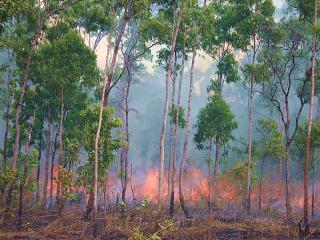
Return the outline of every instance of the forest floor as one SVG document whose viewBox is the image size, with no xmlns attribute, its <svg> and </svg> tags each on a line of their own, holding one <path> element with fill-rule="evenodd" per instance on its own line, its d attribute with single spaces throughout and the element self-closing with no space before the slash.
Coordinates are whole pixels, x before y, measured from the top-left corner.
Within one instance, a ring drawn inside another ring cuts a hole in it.
<svg viewBox="0 0 320 240">
<path fill-rule="evenodd" d="M 200 217 L 198 216 L 189 220 L 184 220 L 182 216 L 176 216 L 172 219 L 165 213 L 158 213 L 155 207 L 147 207 L 149 208 L 134 209 L 128 210 L 124 215 L 117 212 L 111 213 L 100 213 L 97 219 L 98 239 L 107 240 L 123 240 L 127 239 L 138 240 L 179 239 L 183 240 L 194 239 L 212 239 L 221 240 L 250 239 L 257 240 L 261 239 L 286 240 L 299 239 L 298 222 L 290 224 L 286 224 L 285 218 L 258 218 L 258 217 L 230 219 L 224 218 L 215 213 Z M 89 239 L 93 239 L 93 222 L 85 220 L 83 209 L 79 209 L 66 210 L 61 214 L 55 211 L 33 211 L 24 214 L 22 228 L 18 232 L 16 228 L 16 218 L 13 214 L 4 216 L 0 211 L 0 239 Z M 306 238 L 309 240 L 320 239 L 320 221 L 312 223 L 311 230 L 312 235 Z"/>
</svg>

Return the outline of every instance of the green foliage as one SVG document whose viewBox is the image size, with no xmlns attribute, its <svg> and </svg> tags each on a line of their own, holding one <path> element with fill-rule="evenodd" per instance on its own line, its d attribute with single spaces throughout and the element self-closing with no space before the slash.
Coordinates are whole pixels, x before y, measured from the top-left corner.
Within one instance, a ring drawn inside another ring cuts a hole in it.
<svg viewBox="0 0 320 240">
<path fill-rule="evenodd" d="M 300 19 L 303 19 L 312 20 L 314 16 L 314 0 L 289 0 L 290 5 L 294 7 L 298 12 L 300 15 Z M 318 3 L 318 17 L 320 12 L 320 7 Z"/>
<path fill-rule="evenodd" d="M 285 148 L 282 137 L 282 133 L 279 131 L 277 122 L 273 119 L 272 118 L 268 118 L 266 119 L 262 119 L 258 121 L 258 126 L 257 131 L 259 134 L 260 139 L 258 143 L 262 157 L 266 157 L 274 159 L 281 159 L 285 157 Z"/>
<path fill-rule="evenodd" d="M 224 83 L 232 83 L 236 82 L 240 80 L 240 77 L 238 73 L 238 63 L 235 58 L 234 55 L 227 52 L 218 63 L 217 66 L 218 69 L 216 73 L 217 77 L 212 79 L 208 87 L 207 91 L 211 94 L 221 94 Z"/>
<path fill-rule="evenodd" d="M 125 146 L 126 142 L 122 140 L 119 131 L 116 135 L 112 134 L 113 130 L 121 127 L 122 125 L 121 119 L 114 116 L 115 112 L 114 108 L 109 107 L 104 110 L 103 115 L 103 119 L 101 128 L 99 144 L 99 169 L 98 178 L 99 182 L 103 182 L 105 175 L 106 171 L 109 167 L 116 159 L 116 151 Z M 82 122 L 81 136 L 79 136 L 83 146 L 88 154 L 88 162 L 78 168 L 79 178 L 80 183 L 88 187 L 92 182 L 93 171 L 94 151 L 94 147 L 96 134 L 98 123 L 98 118 L 99 114 L 100 106 L 96 105 L 88 108 L 80 113 L 80 115 Z"/>
<path fill-rule="evenodd" d="M 243 71 L 244 75 L 247 78 L 245 79 L 250 79 L 251 76 L 253 78 L 251 78 L 254 84 L 259 84 L 269 80 L 271 78 L 272 74 L 267 64 L 261 63 L 257 63 L 259 64 L 246 64 Z"/>
<path fill-rule="evenodd" d="M 161 240 L 161 238 L 156 234 L 152 234 L 154 235 L 148 236 L 144 235 L 144 233 L 140 231 L 140 229 L 139 228 L 135 228 L 133 232 L 132 237 L 128 238 L 131 240 Z"/>
<path fill-rule="evenodd" d="M 245 194 L 246 192 L 247 183 L 248 173 L 248 166 L 249 166 L 247 161 L 240 161 L 240 160 L 236 162 L 235 166 L 231 169 L 227 171 L 227 174 L 233 181 L 238 183 L 242 194 Z M 252 160 L 251 165 L 251 186 L 253 187 L 257 185 L 258 181 L 258 175 L 257 175 L 255 170 L 256 166 L 256 162 Z"/>
<path fill-rule="evenodd" d="M 6 198 L 8 196 L 9 188 L 12 187 L 14 191 L 17 191 L 18 187 L 18 182 L 16 181 L 18 172 L 17 173 L 17 169 L 15 169 L 7 168 L 6 166 L 2 166 L 2 170 L 0 173 L 0 190 L 2 198 L 1 201 L 1 205 L 4 206 L 5 206 Z"/>
<path fill-rule="evenodd" d="M 306 136 L 307 132 L 308 122 L 304 122 L 306 123 L 301 126 L 299 126 L 292 148 L 292 152 L 301 158 L 297 160 L 301 160 L 303 161 L 298 163 L 303 164 L 304 164 L 304 159 L 306 147 Z M 320 146 L 320 122 L 318 121 L 314 121 L 312 127 L 311 131 L 310 146 L 311 159 L 310 163 L 313 167 L 315 164 L 319 159 L 316 154 L 316 151 L 319 150 Z"/>
<path fill-rule="evenodd" d="M 60 171 L 61 175 L 61 186 L 62 199 L 65 201 L 70 200 L 68 201 L 72 201 L 76 200 L 76 195 L 74 191 L 75 185 L 72 172 L 69 171 L 61 167 Z"/>
<path fill-rule="evenodd" d="M 180 128 L 185 128 L 187 124 L 185 117 L 185 112 L 184 108 L 180 106 L 179 108 L 178 119 L 178 124 Z M 170 119 L 171 117 L 171 123 L 172 121 L 175 125 L 176 123 L 177 111 L 177 107 L 174 105 L 173 105 L 170 112 L 169 113 Z"/>
<path fill-rule="evenodd" d="M 229 106 L 223 99 L 220 95 L 215 95 L 211 97 L 210 96 L 209 101 L 205 107 L 201 109 L 199 113 L 197 122 L 195 126 L 197 130 L 196 134 L 194 136 L 194 141 L 198 149 L 203 149 L 207 147 L 206 145 L 209 141 L 213 139 L 217 143 L 222 146 L 232 139 L 232 131 L 237 128 L 237 123 L 235 122 L 233 113 L 231 111 Z"/>
</svg>

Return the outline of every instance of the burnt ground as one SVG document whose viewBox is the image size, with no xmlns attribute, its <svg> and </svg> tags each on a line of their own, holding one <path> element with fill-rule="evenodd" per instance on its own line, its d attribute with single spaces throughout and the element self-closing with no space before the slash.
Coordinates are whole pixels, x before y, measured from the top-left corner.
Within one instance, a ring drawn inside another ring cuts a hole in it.
<svg viewBox="0 0 320 240">
<path fill-rule="evenodd" d="M 205 215 L 201 212 L 199 216 L 186 221 L 179 213 L 172 219 L 168 217 L 166 213 L 158 213 L 155 207 L 150 206 L 145 208 L 132 209 L 123 214 L 116 212 L 100 213 L 97 219 L 98 239 L 109 240 L 124 240 L 128 239 L 139 240 L 177 239 L 175 240 L 211 239 L 222 240 L 249 239 L 260 240 L 258 239 L 287 240 L 298 239 L 298 223 L 287 224 L 284 218 L 279 217 L 275 218 L 262 218 L 252 217 L 248 219 L 240 217 L 236 218 L 228 218 L 215 213 L 209 215 Z M 35 210 L 25 213 L 23 217 L 23 224 L 22 228 L 19 232 L 16 227 L 16 218 L 13 212 L 9 213 L 4 217 L 4 211 L 0 212 L 0 239 L 23 239 L 27 240 L 46 239 L 93 239 L 93 227 L 94 223 L 85 219 L 83 209 L 69 209 L 60 214 L 55 211 L 43 211 Z M 320 239 L 320 222 L 313 222 L 311 228 L 312 235 L 305 239 L 309 240 Z"/>
</svg>

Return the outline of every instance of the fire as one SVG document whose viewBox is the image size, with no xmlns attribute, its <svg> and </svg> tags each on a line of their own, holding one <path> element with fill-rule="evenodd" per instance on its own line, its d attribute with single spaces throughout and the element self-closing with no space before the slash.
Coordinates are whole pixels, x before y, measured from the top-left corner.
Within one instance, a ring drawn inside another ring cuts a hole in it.
<svg viewBox="0 0 320 240">
<path fill-rule="evenodd" d="M 193 203 L 197 203 L 205 200 L 208 196 L 209 190 L 207 180 L 205 176 L 203 175 L 201 170 L 197 169 L 192 169 L 192 170 L 184 172 L 183 179 L 183 189 L 185 200 Z M 154 169 L 149 169 L 142 178 L 142 180 L 140 176 L 140 182 L 137 182 L 137 176 L 133 176 L 134 188 L 136 191 L 135 195 L 136 195 L 138 199 L 149 198 L 152 202 L 156 203 L 158 196 L 158 191 L 159 175 L 158 170 Z M 169 199 L 168 190 L 168 182 L 166 178 L 164 181 L 164 190 L 163 194 L 165 199 Z M 175 186 L 174 191 L 176 196 L 178 196 L 178 177 L 177 175 L 174 184 Z M 178 201 L 177 197 L 175 200 Z M 167 173 L 164 175 L 167 176 Z"/>
</svg>

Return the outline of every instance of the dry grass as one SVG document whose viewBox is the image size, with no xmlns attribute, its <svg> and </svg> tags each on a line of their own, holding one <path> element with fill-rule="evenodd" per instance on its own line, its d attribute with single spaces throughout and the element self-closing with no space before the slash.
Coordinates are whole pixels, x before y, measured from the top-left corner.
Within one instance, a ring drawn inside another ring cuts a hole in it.
<svg viewBox="0 0 320 240">
<path fill-rule="evenodd" d="M 123 215 L 115 213 L 100 214 L 97 223 L 99 234 L 99 239 L 124 239 L 141 240 L 152 239 L 151 237 L 158 236 L 162 239 L 246 239 L 298 239 L 298 230 L 297 225 L 287 225 L 283 219 L 271 219 L 257 220 L 259 219 L 225 221 L 212 215 L 208 217 L 193 219 L 187 221 L 177 216 L 171 220 L 164 212 L 160 213 L 154 211 L 152 207 L 141 209 L 133 209 Z M 93 222 L 84 220 L 83 213 L 78 210 L 65 212 L 60 215 L 53 211 L 27 213 L 23 220 L 23 227 L 21 231 L 16 231 L 15 226 L 15 218 L 9 216 L 0 227 L 0 239 L 92 239 Z M 315 223 L 310 231 L 315 233 L 320 227 L 320 223 Z M 308 239 L 318 239 L 310 236 Z"/>
</svg>

